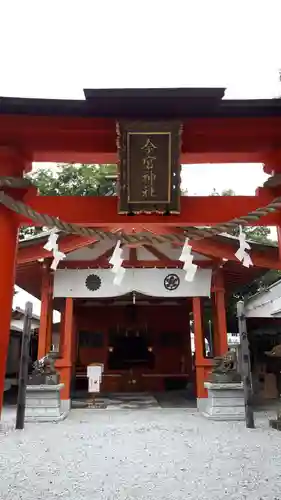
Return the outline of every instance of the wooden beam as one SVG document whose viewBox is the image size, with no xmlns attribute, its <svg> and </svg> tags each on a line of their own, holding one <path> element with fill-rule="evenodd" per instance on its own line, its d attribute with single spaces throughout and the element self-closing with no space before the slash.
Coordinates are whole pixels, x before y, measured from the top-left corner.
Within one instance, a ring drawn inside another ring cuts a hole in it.
<svg viewBox="0 0 281 500">
<path fill-rule="evenodd" d="M 137 253 L 137 248 L 133 247 L 132 246 L 129 250 L 129 261 L 132 265 L 132 267 L 138 267 L 138 262 L 139 264 Z M 123 263 L 124 265 L 124 262 Z"/>
<path fill-rule="evenodd" d="M 204 226 L 213 225 L 229 221 L 234 218 L 242 216 L 258 208 L 265 206 L 273 200 L 273 196 L 267 191 L 261 190 L 259 196 L 215 197 L 210 196 L 204 197 L 197 197 L 187 196 L 181 198 L 181 214 L 166 216 L 156 214 L 148 215 L 144 214 L 131 216 L 118 215 L 118 198 L 114 196 L 108 197 L 36 196 L 28 200 L 28 205 L 38 212 L 55 216 L 65 221 L 87 226 L 118 228 L 123 228 L 127 230 L 138 224 L 144 226 L 148 223 L 150 227 L 155 226 Z M 267 215 L 252 225 L 280 225 L 280 212 Z M 20 223 L 30 225 L 31 221 L 21 216 Z"/>
<path fill-rule="evenodd" d="M 128 260 L 124 260 L 122 266 L 125 268 L 182 268 L 183 263 L 177 260 L 168 260 L 168 259 L 159 261 L 149 260 L 139 260 L 132 259 Z M 84 261 L 86 260 L 61 261 L 59 265 L 59 269 L 108 269 L 112 267 L 109 263 L 107 258 L 103 260 L 96 259 L 98 260 Z M 206 261 L 197 260 L 199 261 L 194 261 L 199 267 L 206 268 L 212 268 L 213 264 L 212 260 Z"/>
<path fill-rule="evenodd" d="M 107 263 L 107 264 L 110 268 L 111 266 L 109 263 L 109 259 L 112 255 L 114 250 L 115 244 L 114 240 L 113 242 L 112 240 L 112 246 L 108 249 L 96 259 L 95 258 L 93 262 L 95 262 L 97 266 L 100 266 Z"/>
<path fill-rule="evenodd" d="M 83 117 L 0 115 L 0 138 L 1 144 L 16 144 L 19 149 L 25 151 L 30 161 L 69 162 L 85 162 L 92 163 L 99 162 L 117 163 L 116 132 L 115 120 L 110 118 L 101 118 Z M 240 162 L 266 162 L 269 152 L 272 156 L 275 152 L 272 145 L 280 144 L 281 134 L 281 117 L 271 117 L 249 118 L 244 117 L 230 118 L 189 118 L 183 125 L 182 148 L 181 163 Z"/>
<path fill-rule="evenodd" d="M 161 261 L 166 262 L 169 264 L 171 263 L 171 259 L 156 248 L 152 246 L 146 245 L 142 246 L 155 257 L 161 262 Z"/>
<path fill-rule="evenodd" d="M 238 242 L 234 245 L 206 238 L 206 239 L 191 242 L 193 251 L 206 256 L 216 261 L 218 260 L 227 259 L 231 261 L 238 262 L 235 256 L 235 253 L 238 247 Z M 253 249 L 251 251 L 251 257 L 255 266 L 266 268 L 281 269 L 281 261 L 278 257 L 278 252 L 277 248 L 267 246 L 266 251 L 264 249 L 260 251 Z M 35 261 L 42 256 L 46 256 L 41 244 L 19 249 L 17 257 L 17 265 L 23 265 Z M 69 267 L 73 265 L 75 268 L 79 267 L 90 268 L 109 267 L 108 258 L 100 258 L 96 260 L 86 261 L 62 261 L 59 268 Z M 85 239 L 79 237 L 73 236 L 73 240 L 68 244 L 69 252 L 79 248 L 87 246 L 90 243 Z M 138 265 L 141 267 L 150 267 L 161 266 L 166 267 L 170 265 L 170 261 L 160 261 L 139 261 Z M 197 261 L 201 267 L 205 267 L 205 262 L 207 267 L 209 266 L 209 261 Z M 62 240 L 61 247 L 64 252 L 65 250 L 67 243 L 64 245 Z M 132 267 L 129 260 L 123 264 Z M 171 261 L 171 265 L 178 263 L 178 261 Z M 64 240 L 72 237 L 68 236 Z"/>
<path fill-rule="evenodd" d="M 36 245 L 26 246 L 18 249 L 17 258 L 17 265 L 23 264 L 37 260 L 41 259 L 50 258 L 51 256 L 50 252 L 43 249 L 44 244 L 40 243 Z M 66 235 L 63 239 L 59 241 L 59 250 L 65 253 L 82 248 L 96 241 L 94 238 L 88 238 L 75 235 Z"/>
<path fill-rule="evenodd" d="M 235 256 L 235 252 L 237 251 L 238 247 L 238 242 L 233 246 L 225 243 L 207 239 L 204 240 L 196 241 L 191 241 L 193 251 L 216 258 L 225 259 L 232 261 L 238 262 Z M 250 253 L 254 266 L 261 267 L 271 269 L 281 269 L 281 262 L 278 257 L 277 248 L 269 247 L 266 252 L 263 250 L 259 251 L 252 249 Z"/>
</svg>

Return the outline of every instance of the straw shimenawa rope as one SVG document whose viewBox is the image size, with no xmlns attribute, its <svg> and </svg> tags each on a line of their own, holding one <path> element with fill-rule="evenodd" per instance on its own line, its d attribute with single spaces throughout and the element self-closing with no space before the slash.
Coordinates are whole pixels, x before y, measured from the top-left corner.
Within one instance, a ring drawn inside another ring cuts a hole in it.
<svg viewBox="0 0 281 500">
<path fill-rule="evenodd" d="M 0 203 L 9 209 L 37 223 L 37 224 L 51 228 L 56 228 L 64 233 L 75 234 L 85 237 L 92 237 L 98 240 L 101 240 L 107 237 L 115 240 L 120 239 L 125 244 L 132 244 L 137 243 L 146 244 L 172 242 L 183 242 L 186 236 L 193 240 L 199 240 L 212 237 L 240 226 L 250 225 L 253 221 L 257 222 L 260 218 L 277 211 L 281 210 L 281 197 L 276 198 L 266 206 L 255 210 L 243 216 L 234 219 L 226 223 L 221 224 L 208 228 L 200 228 L 193 226 L 176 228 L 183 231 L 183 233 L 173 234 L 156 235 L 148 232 L 128 234 L 121 232 L 106 232 L 96 229 L 62 221 L 56 217 L 40 213 L 34 210 L 29 206 L 22 202 L 14 199 L 3 191 L 0 191 Z M 33 184 L 27 179 L 9 177 L 0 177 L 0 187 L 19 188 L 27 188 Z"/>
</svg>

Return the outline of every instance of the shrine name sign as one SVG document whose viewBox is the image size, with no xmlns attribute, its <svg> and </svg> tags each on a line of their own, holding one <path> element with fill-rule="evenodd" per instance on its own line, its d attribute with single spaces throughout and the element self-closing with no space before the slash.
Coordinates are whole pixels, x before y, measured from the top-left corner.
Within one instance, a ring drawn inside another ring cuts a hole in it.
<svg viewBox="0 0 281 500">
<path fill-rule="evenodd" d="M 182 127 L 180 122 L 169 121 L 163 122 L 130 122 L 122 121 L 117 124 L 119 163 L 119 214 L 138 213 L 171 213 L 176 214 L 180 212 L 180 175 L 181 171 L 180 160 Z"/>
</svg>

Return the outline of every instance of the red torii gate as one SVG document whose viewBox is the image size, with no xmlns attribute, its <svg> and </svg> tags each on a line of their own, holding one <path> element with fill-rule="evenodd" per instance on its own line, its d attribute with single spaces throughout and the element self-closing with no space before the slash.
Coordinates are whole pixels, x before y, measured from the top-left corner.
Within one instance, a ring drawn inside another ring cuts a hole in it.
<svg viewBox="0 0 281 500">
<path fill-rule="evenodd" d="M 183 125 L 181 156 L 181 163 L 262 162 L 267 173 L 281 174 L 281 100 L 262 100 L 238 101 L 222 100 L 224 89 L 154 89 L 150 90 L 135 90 L 85 91 L 86 101 L 76 101 L 6 98 L 0 99 L 0 178 L 7 176 L 21 179 L 24 173 L 30 171 L 32 162 L 37 161 L 62 162 L 117 163 L 116 132 L 116 119 L 127 118 L 180 119 Z M 13 189 L 8 188 L 2 189 L 15 199 L 22 201 L 40 213 L 47 213 L 66 221 L 83 225 L 111 229 L 121 228 L 129 233 L 136 226 L 148 226 L 156 233 L 173 232 L 180 226 L 209 226 L 229 221 L 266 205 L 281 194 L 281 185 L 278 180 L 265 187 L 258 187 L 256 196 L 222 197 L 182 197 L 180 215 L 134 215 L 133 219 L 117 213 L 117 197 L 90 198 L 76 197 L 39 197 L 34 188 Z M 0 274 L 1 278 L 0 297 L 1 310 L 0 323 L 0 409 L 2 401 L 9 336 L 11 307 L 13 293 L 18 231 L 20 225 L 34 223 L 0 205 Z M 260 218 L 255 224 L 281 226 L 280 213 L 276 212 Z M 256 265 L 280 268 L 280 262 L 263 255 L 255 260 Z M 204 245 L 213 245 L 211 241 L 194 243 L 202 249 Z"/>
</svg>

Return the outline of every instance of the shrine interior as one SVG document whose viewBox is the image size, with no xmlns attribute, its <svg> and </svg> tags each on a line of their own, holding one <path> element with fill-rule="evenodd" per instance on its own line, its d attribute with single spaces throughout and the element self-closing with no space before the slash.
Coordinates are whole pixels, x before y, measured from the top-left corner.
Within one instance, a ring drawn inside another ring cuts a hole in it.
<svg viewBox="0 0 281 500">
<path fill-rule="evenodd" d="M 104 373 L 100 392 L 108 393 L 117 392 L 158 392 L 170 390 L 184 390 L 188 384 L 193 383 L 192 359 L 190 329 L 190 322 L 191 302 L 185 299 L 169 300 L 158 300 L 133 293 L 114 300 L 106 300 L 102 302 L 95 300 L 75 300 L 74 312 L 76 335 L 76 357 L 73 376 L 73 396 L 87 393 L 87 366 L 93 361 L 104 364 Z"/>
</svg>

